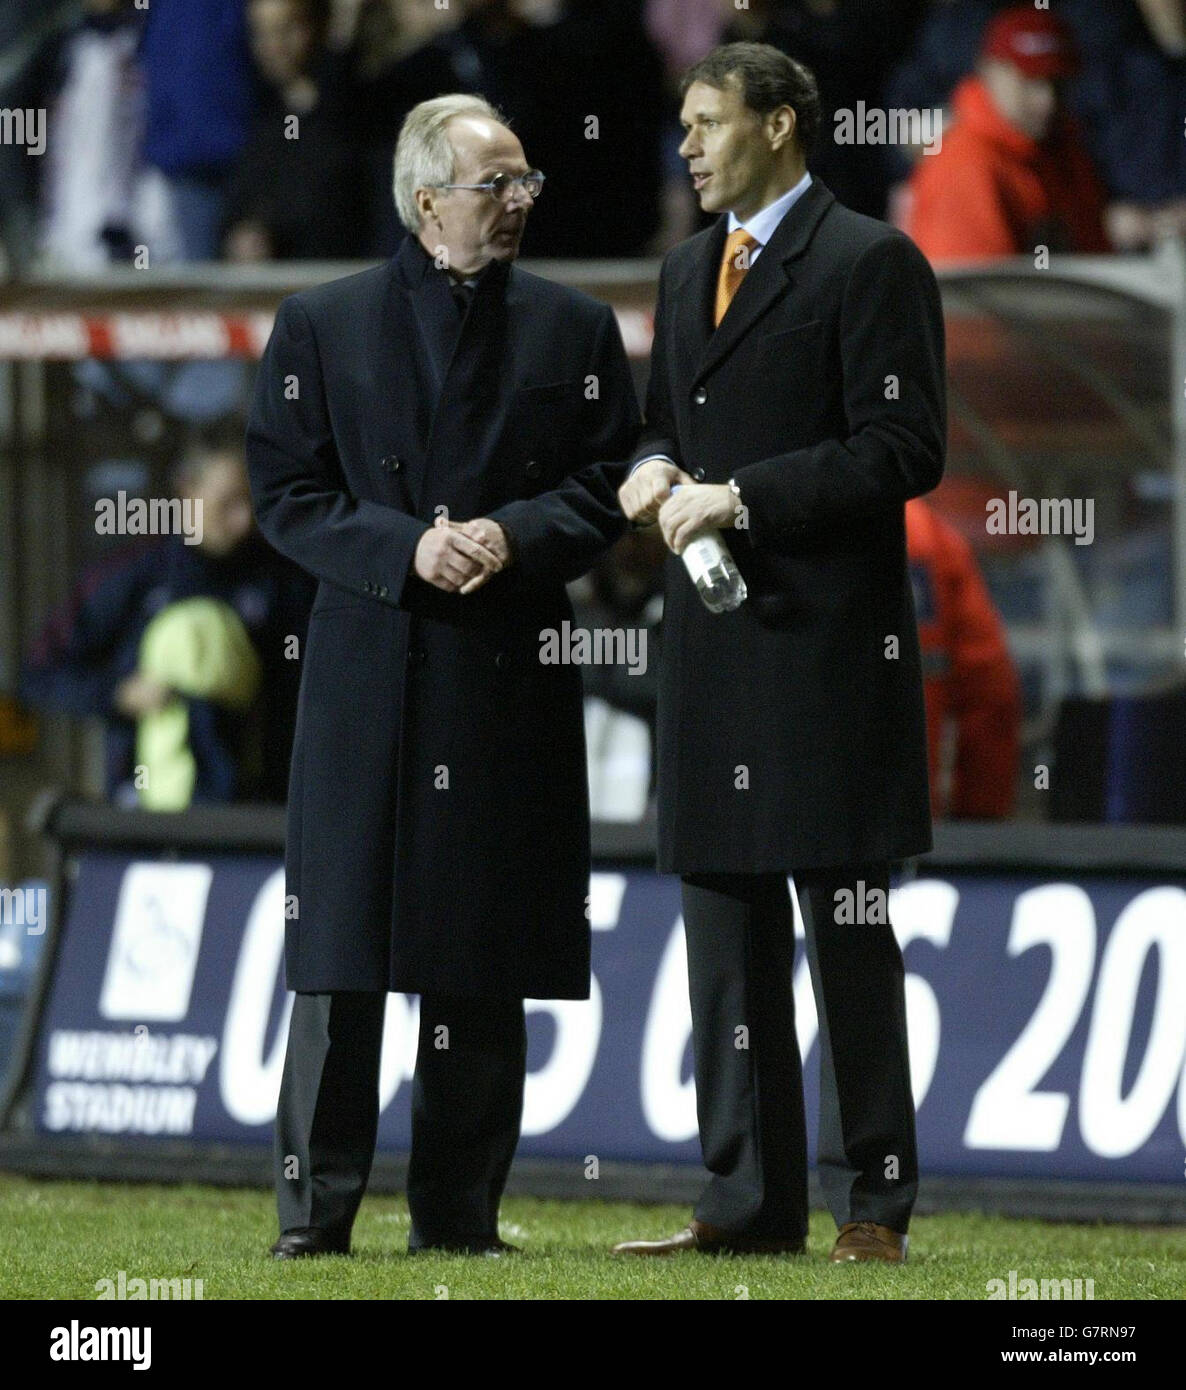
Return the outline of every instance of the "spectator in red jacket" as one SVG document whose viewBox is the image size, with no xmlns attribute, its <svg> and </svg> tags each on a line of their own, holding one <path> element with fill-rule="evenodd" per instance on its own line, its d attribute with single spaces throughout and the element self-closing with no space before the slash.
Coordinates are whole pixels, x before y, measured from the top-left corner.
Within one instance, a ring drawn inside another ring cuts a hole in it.
<svg viewBox="0 0 1186 1390">
<path fill-rule="evenodd" d="M 1077 70 L 1079 61 L 1069 29 L 1049 11 L 1017 6 L 997 15 L 986 30 L 976 74 L 965 78 L 952 93 L 950 130 L 945 130 L 941 148 L 918 159 L 910 184 L 905 228 L 930 260 L 1033 254 L 1042 245 L 1052 253 L 1103 253 L 1110 249 L 1103 225 L 1105 193 L 1079 132 L 1065 108 L 1062 83 Z"/>
<path fill-rule="evenodd" d="M 1021 717 L 1020 685 L 1001 622 L 979 572 L 969 543 L 920 497 L 906 503 L 907 546 L 923 660 L 932 813 L 937 818 L 996 819 L 1009 817 L 1015 805 Z M 955 745 L 949 792 L 945 790 L 944 745 L 949 724 L 954 725 Z"/>
</svg>

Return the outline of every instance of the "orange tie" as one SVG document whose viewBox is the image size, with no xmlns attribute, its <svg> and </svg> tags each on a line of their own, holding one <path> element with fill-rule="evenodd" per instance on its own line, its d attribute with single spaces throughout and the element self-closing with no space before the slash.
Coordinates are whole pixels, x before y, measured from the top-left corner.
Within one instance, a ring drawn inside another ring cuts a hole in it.
<svg viewBox="0 0 1186 1390">
<path fill-rule="evenodd" d="M 720 268 L 715 307 L 714 327 L 720 324 L 749 267 L 752 253 L 762 245 L 740 226 L 728 236 Z"/>
</svg>

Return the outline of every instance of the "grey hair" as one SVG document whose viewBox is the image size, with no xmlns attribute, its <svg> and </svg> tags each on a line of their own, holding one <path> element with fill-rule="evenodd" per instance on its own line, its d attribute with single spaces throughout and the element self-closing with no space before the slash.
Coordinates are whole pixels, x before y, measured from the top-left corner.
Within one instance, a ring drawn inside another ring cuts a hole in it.
<svg viewBox="0 0 1186 1390">
<path fill-rule="evenodd" d="M 467 115 L 482 116 L 504 126 L 508 124 L 506 118 L 481 96 L 466 94 L 449 94 L 419 103 L 408 114 L 401 127 L 394 159 L 393 191 L 396 208 L 401 222 L 413 235 L 420 229 L 421 219 L 415 196 L 417 189 L 448 184 L 454 177 L 455 155 L 446 133 L 448 124 L 456 117 Z"/>
</svg>

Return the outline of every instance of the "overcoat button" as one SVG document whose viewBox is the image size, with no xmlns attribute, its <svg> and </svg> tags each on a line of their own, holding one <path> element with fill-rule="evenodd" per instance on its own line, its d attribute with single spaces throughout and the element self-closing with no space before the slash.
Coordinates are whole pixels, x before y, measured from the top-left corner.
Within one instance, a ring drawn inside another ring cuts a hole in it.
<svg viewBox="0 0 1186 1390">
<path fill-rule="evenodd" d="M 373 592 L 373 584 L 369 581 L 364 581 L 364 592 L 369 594 Z"/>
<path fill-rule="evenodd" d="M 541 471 L 540 465 L 537 461 L 533 460 L 527 463 L 525 470 L 526 476 L 531 479 L 539 478 Z"/>
<path fill-rule="evenodd" d="M 407 659 L 408 663 L 412 665 L 419 665 L 423 663 L 425 659 L 425 652 L 421 649 L 412 648 L 408 650 Z"/>
<path fill-rule="evenodd" d="M 495 665 L 498 670 L 506 670 L 509 664 L 509 659 L 507 653 L 500 651 L 495 655 Z"/>
<path fill-rule="evenodd" d="M 396 456 L 386 456 L 382 459 L 381 464 L 383 471 L 394 473 L 399 471 L 401 467 L 401 460 Z"/>
<path fill-rule="evenodd" d="M 692 474 L 693 478 L 698 482 L 703 482 L 705 475 L 705 469 L 697 467 Z"/>
<path fill-rule="evenodd" d="M 387 597 L 389 592 L 387 586 L 380 586 L 378 592 L 378 596 L 383 597 Z"/>
<path fill-rule="evenodd" d="M 702 386 L 694 393 L 693 400 L 698 405 L 706 404 L 708 397 L 707 389 Z"/>
</svg>

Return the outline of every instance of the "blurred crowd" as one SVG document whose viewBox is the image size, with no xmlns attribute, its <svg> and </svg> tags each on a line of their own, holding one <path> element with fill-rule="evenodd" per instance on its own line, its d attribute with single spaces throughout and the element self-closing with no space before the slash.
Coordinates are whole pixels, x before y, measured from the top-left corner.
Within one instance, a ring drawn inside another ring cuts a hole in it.
<svg viewBox="0 0 1186 1390">
<path fill-rule="evenodd" d="M 84 575 L 68 602 L 50 617 L 26 656 L 18 695 L 31 710 L 102 720 L 105 728 L 104 791 L 115 805 L 174 811 L 199 803 L 285 800 L 300 675 L 300 657 L 315 589 L 311 578 L 273 550 L 255 530 L 240 429 L 206 433 L 185 449 L 173 466 L 169 491 L 199 523 L 188 529 L 126 541 Z"/>
<path fill-rule="evenodd" d="M 1186 228 L 1186 0 L 1052 0 L 1049 8 L 977 0 L 409 0 L 95 0 L 8 0 L 0 15 L 0 108 L 48 113 L 44 156 L 0 142 L 0 219 L 8 268 L 87 273 L 115 263 L 375 258 L 392 254 L 401 234 L 391 200 L 391 161 L 402 118 L 417 102 L 450 90 L 480 93 L 504 110 L 548 184 L 528 223 L 524 254 L 566 258 L 658 255 L 702 225 L 678 151 L 678 75 L 720 41 L 770 41 L 806 63 L 820 81 L 824 122 L 809 167 L 849 207 L 902 225 L 932 259 L 1139 250 Z M 178 498 L 201 499 L 210 520 L 200 544 L 158 539 L 89 573 L 68 608 L 53 616 L 27 656 L 20 694 L 29 709 L 103 718 L 107 726 L 107 793 L 115 802 L 177 809 L 192 802 L 283 798 L 310 582 L 260 542 L 251 521 L 239 430 L 181 451 L 171 489 Z M 1015 810 L 1022 700 L 1005 633 L 966 541 L 921 498 L 907 507 L 909 555 L 924 655 L 933 810 L 938 816 L 999 818 Z M 574 590 L 578 624 L 644 627 L 652 643 L 646 674 L 587 666 L 587 726 L 594 816 L 634 820 L 651 801 L 658 646 L 661 640 L 660 541 L 633 533 Z M 214 416 L 231 414 L 205 384 L 197 392 Z M 150 803 L 138 780 L 150 766 L 162 799 Z M 876 124 L 891 110 L 916 113 L 914 121 Z"/>
<path fill-rule="evenodd" d="M 523 253 L 544 258 L 658 255 L 700 225 L 678 149 L 676 81 L 680 72 L 718 42 L 741 38 L 773 42 L 806 63 L 819 79 L 825 116 L 811 168 L 849 207 L 903 224 L 933 257 L 1007 254 L 1040 243 L 1052 251 L 1136 250 L 1186 226 L 1186 20 L 1184 0 L 1054 0 L 1003 19 L 994 0 L 534 0 L 151 0 L 7 0 L 0 14 L 0 109 L 47 114 L 44 154 L 35 157 L 11 139 L 0 146 L 0 218 L 10 274 L 31 265 L 82 273 L 114 262 L 374 258 L 391 254 L 400 234 L 390 193 L 392 153 L 403 115 L 420 100 L 448 91 L 480 92 L 504 111 L 549 183 L 530 222 Z M 941 139 L 928 139 L 926 123 L 879 133 L 866 116 L 882 110 L 941 112 Z"/>
</svg>

